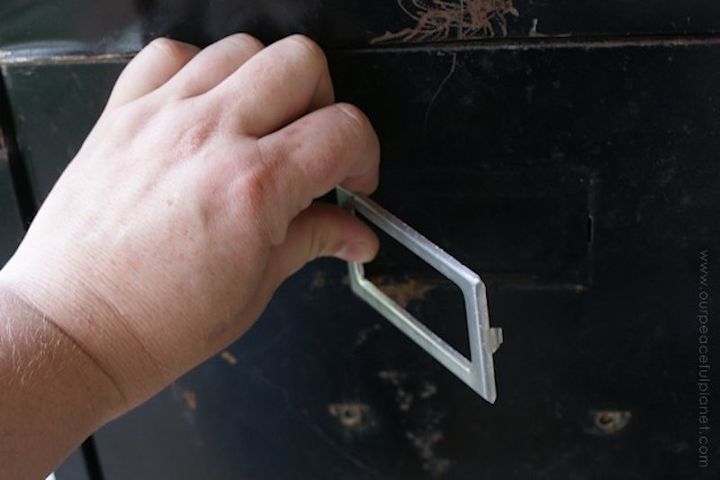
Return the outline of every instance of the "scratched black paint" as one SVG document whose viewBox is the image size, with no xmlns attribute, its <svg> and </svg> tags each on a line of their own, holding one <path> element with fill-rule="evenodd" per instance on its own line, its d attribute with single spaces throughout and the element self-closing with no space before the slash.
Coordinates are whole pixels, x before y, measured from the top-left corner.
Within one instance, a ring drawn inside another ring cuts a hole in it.
<svg viewBox="0 0 720 480">
<path fill-rule="evenodd" d="M 417 16 L 419 9 L 409 0 L 348 0 L 341 2 L 329 0 L 280 0 L 269 2 L 262 0 L 243 1 L 221 0 L 206 2 L 191 0 L 65 0 L 61 2 L 47 2 L 40 0 L 14 0 L 5 2 L 0 8 L 3 27 L 0 31 L 0 47 L 11 51 L 50 46 L 61 50 L 85 52 L 112 52 L 134 50 L 154 36 L 165 35 L 204 44 L 231 33 L 242 30 L 256 33 L 267 42 L 292 33 L 301 32 L 309 34 L 329 48 L 353 48 L 369 46 L 372 40 L 382 36 L 387 32 L 396 32 L 416 26 L 417 22 L 411 15 Z M 467 13 L 473 3 L 492 6 L 508 1 L 519 13 L 518 17 L 509 14 L 507 21 L 507 37 L 520 39 L 541 35 L 569 37 L 687 34 L 702 35 L 717 33 L 720 25 L 720 3 L 705 0 L 664 1 L 632 0 L 595 0 L 580 2 L 569 0 L 542 2 L 527 0 L 457 0 L 444 3 L 464 7 Z M 446 38 L 437 38 L 429 40 L 461 40 L 457 35 Z M 403 43 L 397 39 L 383 44 L 388 45 Z M 433 4 L 428 0 L 415 2 L 421 5 Z M 497 30 L 495 38 L 504 36 Z"/>
<path fill-rule="evenodd" d="M 170 9 L 164 2 L 116 3 L 117 20 L 102 17 L 85 29 L 79 49 L 121 51 L 114 35 L 126 31 L 127 19 L 141 18 L 138 43 L 159 32 L 205 43 L 236 29 L 248 28 L 268 40 L 296 29 L 311 33 L 333 49 L 330 60 L 339 98 L 359 104 L 373 119 L 383 143 L 382 183 L 376 198 L 487 278 L 492 321 L 505 329 L 506 342 L 496 355 L 499 396 L 496 406 L 487 405 L 348 291 L 341 263 L 326 260 L 313 264 L 283 286 L 256 328 L 229 349 L 234 357 L 216 357 L 184 377 L 142 408 L 100 430 L 96 439 L 106 478 L 413 478 L 716 478 L 720 470 L 718 446 L 710 469 L 697 469 L 695 372 L 697 341 L 695 319 L 698 251 L 713 248 L 718 238 L 720 119 L 720 44 L 711 37 L 683 47 L 680 36 L 622 47 L 598 41 L 570 48 L 556 44 L 532 44 L 530 50 L 513 50 L 514 44 L 471 43 L 460 47 L 354 49 L 387 30 L 396 31 L 409 24 L 393 2 L 319 2 L 301 7 L 219 1 L 206 6 L 185 1 Z M 42 199 L 100 110 L 121 63 L 42 65 L 33 62 L 5 67 L 14 117 L 36 194 Z M 556 2 L 540 5 L 517 1 L 520 16 L 510 26 L 509 37 L 523 36 L 536 17 L 538 30 L 558 34 L 713 34 L 720 24 L 714 2 Z M 44 40 L 77 39 L 66 26 L 85 25 L 94 5 L 74 1 L 52 30 L 27 31 L 51 51 L 60 44 Z M 458 305 L 452 290 L 437 286 L 409 306 L 433 324 Z M 408 269 L 385 254 L 373 268 L 390 281 L 414 278 L 420 290 L 431 280 L 421 267 Z M 609 430 L 598 427 L 599 412 L 622 412 L 623 426 Z M 337 413 L 338 405 L 351 405 L 362 415 L 350 428 Z M 449 337 L 462 338 L 462 321 L 441 327 Z M 194 392 L 196 408 L 189 408 L 184 392 Z M 712 255 L 710 268 L 716 273 L 719 262 Z M 43 13 L 41 3 L 24 2 Z M 716 274 L 711 285 L 720 292 Z M 720 351 L 716 336 L 711 350 Z"/>
</svg>

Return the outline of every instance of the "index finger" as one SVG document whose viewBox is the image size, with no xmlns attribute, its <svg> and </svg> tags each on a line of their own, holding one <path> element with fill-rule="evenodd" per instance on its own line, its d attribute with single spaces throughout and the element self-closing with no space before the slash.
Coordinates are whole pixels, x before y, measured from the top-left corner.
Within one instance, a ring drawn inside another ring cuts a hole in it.
<svg viewBox="0 0 720 480">
<path fill-rule="evenodd" d="M 309 205 L 313 199 L 323 196 L 338 185 L 357 192 L 370 193 L 377 188 L 380 157 L 379 140 L 369 120 L 361 110 L 350 104 L 335 104 L 309 114 L 275 133 L 259 139 L 258 143 L 266 168 L 271 169 L 270 176 L 276 181 L 280 198 L 286 197 L 289 219 Z"/>
</svg>

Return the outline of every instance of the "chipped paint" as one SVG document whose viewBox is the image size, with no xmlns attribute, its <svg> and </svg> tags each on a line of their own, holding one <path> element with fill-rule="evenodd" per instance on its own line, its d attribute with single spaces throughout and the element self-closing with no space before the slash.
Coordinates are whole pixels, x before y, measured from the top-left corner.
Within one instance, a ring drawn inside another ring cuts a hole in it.
<svg viewBox="0 0 720 480">
<path fill-rule="evenodd" d="M 436 385 L 426 381 L 423 384 L 423 388 L 419 395 L 421 399 L 428 399 L 437 394 L 438 389 Z"/>
<path fill-rule="evenodd" d="M 429 399 L 439 393 L 436 385 L 425 380 L 418 389 L 408 387 L 408 375 L 404 372 L 397 370 L 378 371 L 378 377 L 386 383 L 395 387 L 395 399 L 400 411 L 409 411 L 413 406 L 413 417 L 425 419 L 418 423 L 417 427 L 407 430 L 404 434 L 416 450 L 419 457 L 422 461 L 422 468 L 434 478 L 438 478 L 448 473 L 455 464 L 453 460 L 438 456 L 436 452 L 436 445 L 444 439 L 444 435 L 440 428 L 440 424 L 444 414 L 432 409 Z"/>
<path fill-rule="evenodd" d="M 378 371 L 378 377 L 386 383 L 396 387 L 396 400 L 398 407 L 401 411 L 407 411 L 412 407 L 416 398 L 426 400 L 436 395 L 438 390 L 436 385 L 428 381 L 424 381 L 421 388 L 414 393 L 404 386 L 407 375 L 403 372 L 395 370 Z"/>
<path fill-rule="evenodd" d="M 425 432 L 421 433 L 406 432 L 406 436 L 411 442 L 417 450 L 419 456 L 423 461 L 423 469 L 428 472 L 434 477 L 440 477 L 448 473 L 454 464 L 451 459 L 437 457 L 435 453 L 435 445 L 444 439 L 443 433 L 437 430 L 431 429 Z"/>
<path fill-rule="evenodd" d="M 402 384 L 406 377 L 405 373 L 394 370 L 389 370 L 387 371 L 382 371 L 378 372 L 378 377 L 383 380 L 383 381 L 392 385 L 396 388 L 395 395 L 395 399 L 399 409 L 402 411 L 408 411 L 412 406 L 415 399 L 415 395 L 407 390 Z"/>
<path fill-rule="evenodd" d="M 187 408 L 192 411 L 196 411 L 198 403 L 197 402 L 197 395 L 195 392 L 188 390 L 184 390 L 181 395 L 185 403 Z"/>
<path fill-rule="evenodd" d="M 399 385 L 400 381 L 406 378 L 406 374 L 402 372 L 395 370 L 389 370 L 383 371 L 378 372 L 378 377 L 387 382 L 393 385 Z"/>
<path fill-rule="evenodd" d="M 316 270 L 313 275 L 313 278 L 310 285 L 310 289 L 313 290 L 324 288 L 327 284 L 327 276 L 325 272 L 321 270 Z"/>
<path fill-rule="evenodd" d="M 398 5 L 406 15 L 416 22 L 416 26 L 406 28 L 394 33 L 388 31 L 384 34 L 370 40 L 371 44 L 391 42 L 418 42 L 479 39 L 499 36 L 506 37 L 508 32 L 507 16 L 518 17 L 519 13 L 511 0 L 397 0 Z"/>
<path fill-rule="evenodd" d="M 225 350 L 220 353 L 220 356 L 228 365 L 233 366 L 237 365 L 238 361 L 237 357 L 229 351 Z"/>
<path fill-rule="evenodd" d="M 377 332 L 381 330 L 381 323 L 376 323 L 372 325 L 372 326 L 359 331 L 353 344 L 353 348 L 357 348 L 364 344 L 372 333 Z"/>
</svg>

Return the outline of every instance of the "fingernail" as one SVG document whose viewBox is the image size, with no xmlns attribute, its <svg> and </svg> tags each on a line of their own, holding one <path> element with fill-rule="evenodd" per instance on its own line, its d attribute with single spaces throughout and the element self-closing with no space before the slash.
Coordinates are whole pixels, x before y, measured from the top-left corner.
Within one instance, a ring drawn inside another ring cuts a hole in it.
<svg viewBox="0 0 720 480">
<path fill-rule="evenodd" d="M 338 252 L 336 256 L 344 260 L 365 263 L 371 261 L 375 256 L 375 252 L 372 247 L 372 246 L 363 242 L 352 242 L 344 245 Z"/>
</svg>

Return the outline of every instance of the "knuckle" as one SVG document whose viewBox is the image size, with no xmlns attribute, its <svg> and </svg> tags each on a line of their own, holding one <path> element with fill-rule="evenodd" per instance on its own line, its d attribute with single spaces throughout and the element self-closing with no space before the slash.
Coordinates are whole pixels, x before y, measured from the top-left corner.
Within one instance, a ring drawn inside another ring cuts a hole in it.
<svg viewBox="0 0 720 480">
<path fill-rule="evenodd" d="M 242 188 L 246 190 L 246 195 L 250 208 L 257 211 L 274 212 L 265 222 L 265 229 L 272 244 L 278 244 L 282 242 L 286 233 L 288 204 L 287 192 L 291 191 L 293 187 L 283 171 L 287 169 L 288 159 L 288 150 L 281 142 L 268 142 L 261 139 L 256 141 L 257 155 L 257 161 L 246 170 L 247 175 Z"/>
<path fill-rule="evenodd" d="M 347 103 L 337 103 L 334 107 L 339 110 L 347 123 L 351 134 L 351 138 L 373 150 L 379 149 L 379 141 L 371 122 L 365 113 L 361 109 L 354 105 Z"/>
<path fill-rule="evenodd" d="M 338 110 L 346 116 L 348 121 L 354 125 L 359 130 L 364 132 L 370 130 L 374 130 L 369 119 L 361 109 L 353 104 L 340 102 L 334 105 Z"/>
<path fill-rule="evenodd" d="M 178 153 L 181 157 L 191 157 L 203 151 L 217 133 L 217 128 L 215 123 L 211 121 L 201 121 L 195 123 L 187 128 L 181 133 L 174 146 L 179 150 Z"/>
<path fill-rule="evenodd" d="M 305 35 L 300 34 L 296 34 L 285 39 L 291 44 L 304 51 L 305 54 L 314 61 L 324 65 L 327 63 L 325 54 L 321 47 L 314 41 Z"/>
<path fill-rule="evenodd" d="M 230 35 L 225 40 L 231 42 L 240 48 L 247 49 L 253 51 L 259 51 L 264 48 L 264 44 L 260 40 L 253 36 L 247 33 L 242 32 Z"/>
<path fill-rule="evenodd" d="M 267 192 L 267 184 L 264 173 L 261 169 L 254 169 L 254 170 L 247 172 L 242 183 L 243 194 L 249 203 L 249 206 L 254 210 L 263 207 Z"/>
<path fill-rule="evenodd" d="M 243 188 L 251 204 L 255 207 L 264 205 L 269 196 L 272 192 L 272 187 L 276 182 L 276 176 L 275 167 L 278 163 L 278 158 L 284 154 L 278 148 L 270 148 L 257 141 L 258 157 L 254 163 L 245 169 L 245 179 L 243 183 Z"/>
<path fill-rule="evenodd" d="M 128 131 L 139 132 L 141 128 L 147 125 L 149 119 L 153 116 L 154 112 L 148 109 L 146 105 L 140 102 L 135 102 L 126 104 L 112 110 L 108 115 L 108 120 L 111 126 L 113 132 L 122 132 L 124 133 Z"/>
<path fill-rule="evenodd" d="M 318 228 L 311 228 L 310 232 L 310 236 L 308 244 L 308 250 L 306 253 L 306 258 L 310 260 L 319 257 L 324 250 L 327 242 L 323 235 Z"/>
<path fill-rule="evenodd" d="M 271 170 L 263 166 L 245 171 L 242 181 L 236 186 L 240 189 L 237 193 L 250 217 L 255 219 L 259 235 L 272 245 L 280 244 L 283 240 L 285 232 L 281 227 L 279 215 L 273 214 L 277 206 L 273 200 L 277 197 Z"/>
<path fill-rule="evenodd" d="M 378 183 L 378 168 L 380 161 L 380 142 L 371 122 L 364 112 L 357 107 L 351 104 L 342 103 L 335 106 L 341 111 L 346 123 L 347 141 L 343 146 L 354 150 L 364 152 L 361 157 L 354 156 L 355 159 L 361 158 L 355 166 L 355 173 L 362 173 L 362 179 L 363 189 L 369 192 L 376 190 Z"/>
<path fill-rule="evenodd" d="M 164 37 L 157 37 L 148 44 L 148 48 L 150 48 L 159 51 L 161 54 L 169 57 L 175 59 L 184 57 L 187 53 L 190 46 L 187 44 Z"/>
<path fill-rule="evenodd" d="M 337 233 L 333 223 L 328 221 L 330 217 L 326 217 L 326 211 L 322 208 L 322 204 L 316 204 L 313 208 L 311 214 L 298 216 L 304 224 L 304 250 L 304 254 L 306 261 L 310 261 L 316 258 L 330 254 L 332 251 L 333 244 L 337 242 Z"/>
</svg>

